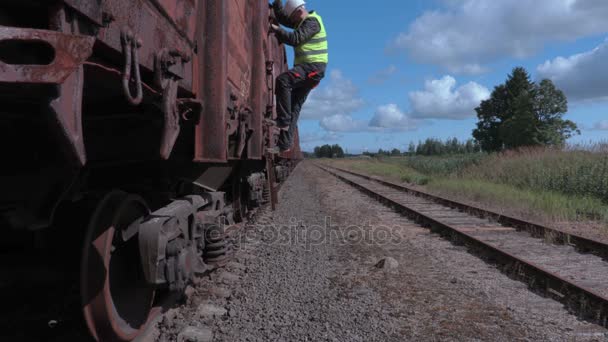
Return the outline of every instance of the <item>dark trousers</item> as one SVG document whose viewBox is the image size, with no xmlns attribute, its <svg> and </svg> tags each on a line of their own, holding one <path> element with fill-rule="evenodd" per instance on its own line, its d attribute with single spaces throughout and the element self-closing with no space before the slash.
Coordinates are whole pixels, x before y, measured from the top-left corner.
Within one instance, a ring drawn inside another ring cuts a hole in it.
<svg viewBox="0 0 608 342">
<path fill-rule="evenodd" d="M 301 64 L 286 72 L 277 77 L 276 88 L 277 122 L 279 126 L 290 126 L 288 131 L 281 130 L 278 144 L 279 148 L 284 150 L 289 148 L 293 145 L 295 132 L 302 107 L 311 91 L 316 87 L 324 76 L 324 71 L 315 64 Z"/>
</svg>

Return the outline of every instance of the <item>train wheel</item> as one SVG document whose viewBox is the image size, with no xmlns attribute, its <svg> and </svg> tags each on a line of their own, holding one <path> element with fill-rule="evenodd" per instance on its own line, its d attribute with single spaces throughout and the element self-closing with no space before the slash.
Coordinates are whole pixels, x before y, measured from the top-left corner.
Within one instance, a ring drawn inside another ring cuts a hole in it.
<svg viewBox="0 0 608 342">
<path fill-rule="evenodd" d="M 149 209 L 142 198 L 117 191 L 108 194 L 99 204 L 90 221 L 86 235 L 81 264 L 81 293 L 84 317 L 90 332 L 97 341 L 131 341 L 139 335 L 150 320 L 155 293 L 154 289 L 147 285 L 141 267 L 138 244 L 137 234 L 133 234 L 142 218 L 149 214 Z"/>
</svg>

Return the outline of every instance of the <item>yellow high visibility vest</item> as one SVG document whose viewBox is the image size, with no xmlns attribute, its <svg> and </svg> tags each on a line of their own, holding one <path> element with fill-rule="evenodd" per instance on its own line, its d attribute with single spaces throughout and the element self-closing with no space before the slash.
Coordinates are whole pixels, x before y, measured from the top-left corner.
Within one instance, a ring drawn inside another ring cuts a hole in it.
<svg viewBox="0 0 608 342">
<path fill-rule="evenodd" d="M 329 58 L 328 51 L 328 44 L 326 31 L 321 16 L 315 13 L 310 13 L 308 17 L 316 18 L 320 25 L 321 30 L 307 42 L 299 46 L 295 47 L 295 65 L 306 63 L 328 63 Z M 303 20 L 300 25 L 305 21 Z"/>
</svg>

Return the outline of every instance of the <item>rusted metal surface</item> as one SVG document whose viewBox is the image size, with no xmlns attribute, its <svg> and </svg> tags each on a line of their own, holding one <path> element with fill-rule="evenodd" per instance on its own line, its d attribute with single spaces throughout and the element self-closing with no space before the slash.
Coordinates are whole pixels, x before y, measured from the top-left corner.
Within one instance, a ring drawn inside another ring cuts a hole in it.
<svg viewBox="0 0 608 342">
<path fill-rule="evenodd" d="M 123 49 L 123 53 L 125 57 L 124 69 L 122 81 L 123 91 L 129 103 L 136 106 L 142 103 L 143 97 L 143 92 L 140 68 L 139 63 L 139 48 L 141 47 L 142 43 L 133 33 L 130 29 L 121 32 L 121 38 Z M 136 94 L 132 96 L 130 86 L 132 71 L 133 71 L 136 90 Z"/>
<path fill-rule="evenodd" d="M 204 116 L 197 127 L 196 132 L 198 142 L 195 147 L 195 160 L 199 162 L 227 162 L 226 119 L 228 105 L 227 71 L 228 63 L 228 52 L 227 29 L 229 24 L 227 14 L 227 1 L 219 0 L 205 1 L 205 11 L 204 44 L 202 68 L 203 75 L 202 82 L 202 98 L 206 100 Z"/>
<path fill-rule="evenodd" d="M 269 190 L 271 207 L 274 212 L 278 203 L 278 190 L 276 184 L 275 169 L 274 158 L 273 154 L 266 153 L 266 162 L 267 182 L 267 186 Z"/>
<path fill-rule="evenodd" d="M 143 200 L 124 193 L 115 191 L 108 194 L 99 204 L 91 219 L 88 229 L 82 258 L 81 273 L 81 292 L 84 315 L 88 328 L 96 341 L 131 341 L 140 334 L 154 314 L 152 306 L 155 294 L 155 289 L 146 285 L 140 265 L 130 257 L 138 254 L 137 245 L 123 240 L 122 233 L 134 222 L 148 215 L 149 211 Z M 124 267 L 127 265 L 136 265 L 134 270 Z"/>
<path fill-rule="evenodd" d="M 122 55 L 123 45 L 121 35 L 125 30 L 129 30 L 141 40 L 142 45 L 138 52 L 140 65 L 143 74 L 153 74 L 155 69 L 155 59 L 159 50 L 165 49 L 181 51 L 190 55 L 194 54 L 195 46 L 194 42 L 176 26 L 175 22 L 171 17 L 167 16 L 162 6 L 156 1 L 146 0 L 105 0 L 102 5 L 106 17 L 112 18 L 111 22 L 100 28 L 97 35 L 99 44 L 108 49 L 118 56 Z M 180 87 L 185 91 L 191 92 L 193 79 L 192 74 L 193 66 L 191 61 L 184 64 L 184 69 L 189 70 L 180 81 Z M 190 16 L 195 16 L 195 7 Z"/>
<path fill-rule="evenodd" d="M 16 28 L 0 26 L 0 42 L 6 41 L 33 42 L 37 44 L 44 44 L 52 49 L 54 57 L 48 65 L 22 65 L 8 64 L 0 61 L 0 82 L 15 83 L 30 83 L 61 84 L 87 60 L 91 56 L 95 39 L 94 37 L 66 34 L 54 31 L 31 29 Z"/>
<path fill-rule="evenodd" d="M 211 200 L 194 195 L 175 200 L 168 205 L 152 213 L 138 224 L 134 225 L 133 234 L 137 233 L 139 252 L 144 275 L 149 285 L 155 288 L 167 288 L 171 291 L 183 292 L 195 275 L 202 275 L 207 269 L 199 255 L 203 252 L 204 244 L 204 227 L 196 215 L 210 205 Z"/>
<path fill-rule="evenodd" d="M 82 96 L 84 80 L 84 68 L 80 66 L 60 85 L 61 93 L 65 94 L 51 101 L 50 106 L 54 112 L 55 116 L 55 122 L 58 126 L 62 137 L 68 140 L 66 145 L 69 151 L 70 158 L 76 160 L 79 166 L 84 166 L 87 160 L 83 134 L 82 119 Z"/>
<path fill-rule="evenodd" d="M 12 136 L 20 136 L 32 146 L 15 153 L 15 177 L 2 177 L 3 184 L 12 185 L 0 199 L 1 212 L 10 211 L 11 228 L 48 228 L 56 211 L 66 203 L 91 200 L 87 196 L 126 187 L 145 196 L 149 203 L 167 203 L 182 196 L 212 192 L 218 202 L 213 206 L 222 209 L 216 213 L 197 213 L 218 223 L 218 218 L 230 222 L 233 216 L 223 201 L 224 194 L 215 192 L 231 184 L 235 168 L 243 166 L 246 170 L 234 196 L 242 205 L 240 214 L 246 214 L 247 206 L 260 206 L 266 190 L 270 190 L 273 208 L 277 203 L 276 165 L 287 165 L 279 157 L 268 155 L 264 164 L 264 148 L 274 144 L 277 131 L 271 129 L 269 139 L 264 139 L 263 118 L 274 116 L 274 88 L 267 85 L 266 63 L 274 61 L 269 77 L 272 81 L 287 69 L 285 50 L 268 31 L 269 10 L 266 2 L 255 0 L 61 0 L 57 1 L 28 1 L 27 9 L 37 9 L 33 21 L 25 9 L 17 8 L 14 12 L 28 20 L 5 21 L 5 24 L 31 28 L 0 27 L 0 45 L 14 47 L 14 52 L 0 54 L 0 81 L 9 112 L 0 118 L 3 129 L 19 128 Z M 90 219 L 80 271 L 83 309 L 86 322 L 95 339 L 106 341 L 126 341 L 134 339 L 157 312 L 152 306 L 155 290 L 139 281 L 144 279 L 115 265 L 137 268 L 137 253 L 133 253 L 132 223 L 149 212 L 143 199 L 118 192 L 110 192 Z M 225 253 L 220 240 L 207 239 L 206 257 L 212 261 Z M 179 290 L 185 285 L 184 281 L 169 285 L 169 289 Z M 20 43 L 27 43 L 27 54 L 20 51 Z M 287 173 L 281 166 L 279 173 L 283 179 Z M 31 139 L 34 133 L 46 139 Z M 24 164 L 33 158 L 38 162 Z M 30 122 L 39 129 L 32 130 Z"/>
<path fill-rule="evenodd" d="M 96 24 L 100 26 L 104 24 L 103 23 L 102 0 L 63 0 L 65 4 L 69 6 L 73 9 L 77 11 Z"/>
<path fill-rule="evenodd" d="M 287 70 L 284 46 L 280 45 L 274 36 L 268 34 L 270 12 L 266 3 L 252 0 L 240 1 L 233 0 L 221 1 L 206 1 L 204 19 L 204 29 L 199 29 L 199 33 L 205 37 L 201 45 L 205 46 L 204 57 L 199 57 L 201 68 L 198 73 L 200 92 L 205 102 L 205 114 L 197 130 L 197 136 L 195 160 L 199 162 L 224 162 L 231 159 L 242 159 L 244 155 L 241 151 L 243 144 L 247 147 L 247 159 L 258 160 L 262 158 L 264 148 L 273 145 L 265 137 L 262 123 L 265 116 L 270 119 L 274 114 L 274 101 L 273 82 L 278 75 Z M 266 63 L 275 60 L 270 77 L 266 77 Z M 224 131 L 227 136 L 227 143 L 213 137 L 220 137 Z M 241 113 L 235 115 L 235 108 L 242 108 Z M 252 112 L 244 118 L 240 114 Z"/>
<path fill-rule="evenodd" d="M 499 266 L 512 277 L 527 283 L 532 289 L 563 303 L 570 310 L 576 313 L 585 319 L 608 328 L 608 299 L 599 292 L 580 284 L 581 279 L 568 279 L 535 263 L 517 256 L 496 245 L 487 242 L 475 235 L 469 230 L 456 227 L 446 222 L 449 219 L 439 219 L 432 217 L 423 210 L 414 208 L 413 203 L 405 203 L 394 198 L 390 193 L 394 187 L 381 181 L 364 176 L 360 176 L 356 173 L 335 168 L 318 166 L 322 169 L 348 184 L 388 206 L 402 213 L 418 223 L 440 233 L 458 243 L 467 245 L 471 251 Z M 372 181 L 381 185 L 388 190 L 382 191 L 369 185 Z M 369 182 L 369 184 L 358 181 L 362 179 Z"/>
<path fill-rule="evenodd" d="M 254 115 L 252 116 L 251 125 L 252 132 L 248 146 L 248 157 L 251 159 L 261 159 L 263 155 L 263 145 L 264 143 L 262 122 L 265 111 L 264 96 L 266 91 L 265 68 L 266 61 L 263 48 L 265 39 L 268 37 L 268 20 L 269 12 L 268 7 L 264 1 L 256 1 L 253 10 L 251 14 L 253 23 L 251 32 L 252 34 L 252 66 L 250 100 Z"/>
<path fill-rule="evenodd" d="M 153 4 L 158 4 L 163 10 L 162 12 L 173 21 L 178 29 L 183 35 L 187 36 L 190 41 L 194 41 L 194 36 L 196 28 L 196 18 L 197 6 L 202 3 L 202 1 L 196 0 L 151 0 Z"/>
<path fill-rule="evenodd" d="M 84 138 L 82 119 L 82 113 L 84 82 L 84 67 L 80 64 L 62 83 L 59 87 L 58 97 L 50 102 L 50 107 L 54 113 L 55 117 L 53 123 L 57 125 L 61 138 L 65 139 L 62 144 L 65 148 L 68 160 L 77 162 L 73 163 L 80 167 L 85 166 L 87 159 Z M 78 34 L 78 25 L 71 25 L 67 21 L 65 9 L 60 7 L 55 7 L 55 12 L 51 14 L 51 26 L 65 34 Z"/>
</svg>

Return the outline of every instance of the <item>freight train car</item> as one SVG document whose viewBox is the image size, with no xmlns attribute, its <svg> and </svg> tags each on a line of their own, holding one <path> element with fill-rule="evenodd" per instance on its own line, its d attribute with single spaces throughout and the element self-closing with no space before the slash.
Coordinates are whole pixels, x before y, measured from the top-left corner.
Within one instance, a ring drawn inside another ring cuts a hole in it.
<svg viewBox="0 0 608 342">
<path fill-rule="evenodd" d="M 245 219 L 248 211 L 268 201 L 276 203 L 276 188 L 302 156 L 297 146 L 289 155 L 273 156 L 264 152 L 276 143 L 278 132 L 271 122 L 275 115 L 273 90 L 276 76 L 287 69 L 286 51 L 268 31 L 273 14 L 264 0 L 1 0 L 0 5 L 0 189 L 1 256 L 23 261 L 21 271 L 27 267 L 53 269 L 62 262 L 61 253 L 79 261 L 79 289 L 83 314 L 90 333 L 97 341 L 130 341 L 138 336 L 154 314 L 157 303 L 165 294 L 182 290 L 195 274 L 204 271 L 209 263 L 221 260 L 226 253 L 222 239 L 222 225 Z M 2 286 L 26 281 L 9 272 L 4 272 Z M 23 257 L 43 254 L 46 258 Z"/>
</svg>

